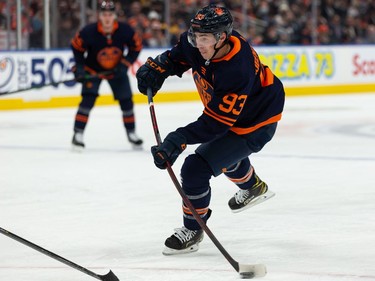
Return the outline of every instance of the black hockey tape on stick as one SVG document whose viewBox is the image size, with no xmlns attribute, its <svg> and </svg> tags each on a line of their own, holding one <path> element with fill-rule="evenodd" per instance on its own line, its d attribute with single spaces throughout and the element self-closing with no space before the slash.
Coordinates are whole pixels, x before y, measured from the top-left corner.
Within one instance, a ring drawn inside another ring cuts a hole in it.
<svg viewBox="0 0 375 281">
<path fill-rule="evenodd" d="M 0 227 L 0 233 L 21 243 L 35 250 L 69 266 L 95 278 L 104 281 L 119 281 L 119 280 L 115 274 L 110 270 L 106 275 L 100 275 L 93 272 L 79 265 L 60 256 L 41 247 L 35 244 L 4 229 Z"/>
<path fill-rule="evenodd" d="M 0 92 L 0 96 L 5 95 L 14 94 L 26 91 L 43 88 L 49 86 L 55 86 L 63 83 L 67 83 L 71 82 L 76 81 L 75 77 L 74 79 L 62 80 L 63 81 L 53 82 L 37 86 L 29 87 L 30 88 L 19 89 L 14 91 L 6 92 Z M 96 78 L 113 74 L 113 72 L 111 71 L 106 71 L 98 73 L 91 75 L 85 75 L 84 78 L 86 80 Z"/>
<path fill-rule="evenodd" d="M 217 239 L 197 212 L 185 193 L 184 192 L 169 162 L 167 162 L 167 170 L 169 174 L 171 179 L 184 202 L 191 212 L 193 216 L 200 226 L 209 237 L 218 249 L 232 266 L 240 275 L 240 277 L 246 279 L 250 278 L 263 277 L 266 275 L 266 269 L 265 265 L 261 264 L 240 264 L 235 260 L 231 256 L 225 249 Z M 153 93 L 151 88 L 147 88 L 147 93 L 148 101 L 152 123 L 157 145 L 160 145 L 162 142 L 156 118 L 153 99 Z"/>
</svg>

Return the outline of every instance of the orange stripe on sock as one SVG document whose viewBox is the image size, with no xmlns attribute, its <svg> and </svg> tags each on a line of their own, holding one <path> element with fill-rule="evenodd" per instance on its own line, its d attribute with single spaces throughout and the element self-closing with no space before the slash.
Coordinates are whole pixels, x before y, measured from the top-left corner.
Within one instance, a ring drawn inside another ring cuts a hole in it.
<svg viewBox="0 0 375 281">
<path fill-rule="evenodd" d="M 87 123 L 88 119 L 88 116 L 77 114 L 75 119 L 80 122 L 82 122 Z"/>
<path fill-rule="evenodd" d="M 206 208 L 201 208 L 195 209 L 196 211 L 199 215 L 203 215 L 207 213 L 209 208 L 208 207 Z M 183 205 L 182 208 L 183 208 L 183 212 L 186 214 L 192 215 L 192 213 L 189 208 Z"/>
<path fill-rule="evenodd" d="M 135 121 L 135 117 L 133 116 L 129 117 L 123 117 L 123 122 L 128 123 L 134 123 Z"/>
<path fill-rule="evenodd" d="M 252 165 L 249 170 L 244 177 L 240 178 L 232 178 L 228 177 L 228 179 L 229 179 L 233 182 L 237 184 L 241 184 L 246 182 L 250 179 L 253 174 L 254 169 L 253 169 Z"/>
</svg>

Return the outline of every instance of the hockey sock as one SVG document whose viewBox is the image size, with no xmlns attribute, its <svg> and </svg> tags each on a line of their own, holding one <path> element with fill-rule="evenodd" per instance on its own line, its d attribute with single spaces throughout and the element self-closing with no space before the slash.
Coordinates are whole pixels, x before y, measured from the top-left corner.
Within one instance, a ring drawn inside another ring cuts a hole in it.
<svg viewBox="0 0 375 281">
<path fill-rule="evenodd" d="M 120 105 L 122 112 L 123 123 L 126 130 L 129 131 L 134 131 L 135 129 L 135 118 L 133 108 L 133 103 L 131 99 L 125 99 L 123 100 L 119 100 Z"/>
<path fill-rule="evenodd" d="M 252 165 L 251 166 L 250 161 L 247 157 L 231 167 L 224 173 L 227 177 L 230 180 L 234 183 L 241 189 L 246 189 L 250 188 L 255 184 L 256 180 L 254 176 L 254 169 Z"/>
<path fill-rule="evenodd" d="M 82 99 L 75 117 L 74 130 L 76 132 L 82 132 L 84 131 L 88 121 L 90 112 L 91 110 L 94 106 L 96 100 L 96 96 L 90 95 L 84 95 L 83 94 Z"/>
<path fill-rule="evenodd" d="M 194 207 L 196 211 L 205 222 L 206 222 L 210 215 L 210 211 L 208 207 L 210 202 L 211 196 L 211 189 L 209 185 L 209 181 L 212 175 L 212 171 L 207 164 L 201 157 L 196 154 L 192 154 L 187 157 L 181 169 L 182 184 L 182 188 Z M 201 228 L 197 222 L 194 218 L 190 209 L 183 204 L 183 218 L 185 227 L 191 230 L 197 230 Z"/>
</svg>

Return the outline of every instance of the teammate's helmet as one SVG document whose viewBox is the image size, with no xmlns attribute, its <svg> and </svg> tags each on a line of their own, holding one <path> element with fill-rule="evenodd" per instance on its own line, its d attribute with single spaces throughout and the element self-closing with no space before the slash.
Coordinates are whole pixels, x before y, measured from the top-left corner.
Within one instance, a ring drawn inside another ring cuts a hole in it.
<svg viewBox="0 0 375 281">
<path fill-rule="evenodd" d="M 228 39 L 231 35 L 233 28 L 233 19 L 228 9 L 218 6 L 214 4 L 211 4 L 199 10 L 191 21 L 189 32 L 189 41 L 193 46 L 195 45 L 193 33 L 195 32 L 206 33 L 213 33 L 218 40 L 221 33 L 224 32 L 226 33 Z"/>
<path fill-rule="evenodd" d="M 115 5 L 113 1 L 103 1 L 100 6 L 100 11 L 108 11 L 115 12 Z"/>
</svg>

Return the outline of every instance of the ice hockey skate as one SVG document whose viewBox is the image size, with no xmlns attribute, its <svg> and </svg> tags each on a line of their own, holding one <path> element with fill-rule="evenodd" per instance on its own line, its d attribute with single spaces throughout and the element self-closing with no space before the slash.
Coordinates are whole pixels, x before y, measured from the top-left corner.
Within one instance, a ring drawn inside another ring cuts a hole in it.
<svg viewBox="0 0 375 281">
<path fill-rule="evenodd" d="M 231 210 L 235 213 L 240 212 L 254 206 L 267 200 L 275 196 L 275 193 L 269 190 L 267 184 L 260 179 L 254 172 L 254 175 L 256 179 L 256 183 L 252 187 L 248 189 L 241 189 L 229 200 L 228 204 Z"/>
<path fill-rule="evenodd" d="M 72 150 L 77 152 L 81 152 L 83 151 L 85 146 L 83 142 L 83 133 L 81 132 L 75 132 L 73 136 L 72 143 Z"/>
<path fill-rule="evenodd" d="M 198 230 L 190 230 L 183 226 L 184 227 L 175 229 L 175 233 L 173 235 L 166 239 L 165 243 L 165 247 L 163 251 L 163 255 L 170 255 L 183 254 L 198 251 L 199 247 L 199 244 L 203 239 L 204 234 L 202 229 Z"/>
<path fill-rule="evenodd" d="M 127 131 L 127 134 L 128 140 L 131 144 L 133 148 L 134 149 L 138 150 L 142 149 L 143 140 L 139 138 L 135 132 L 133 131 Z"/>
</svg>

